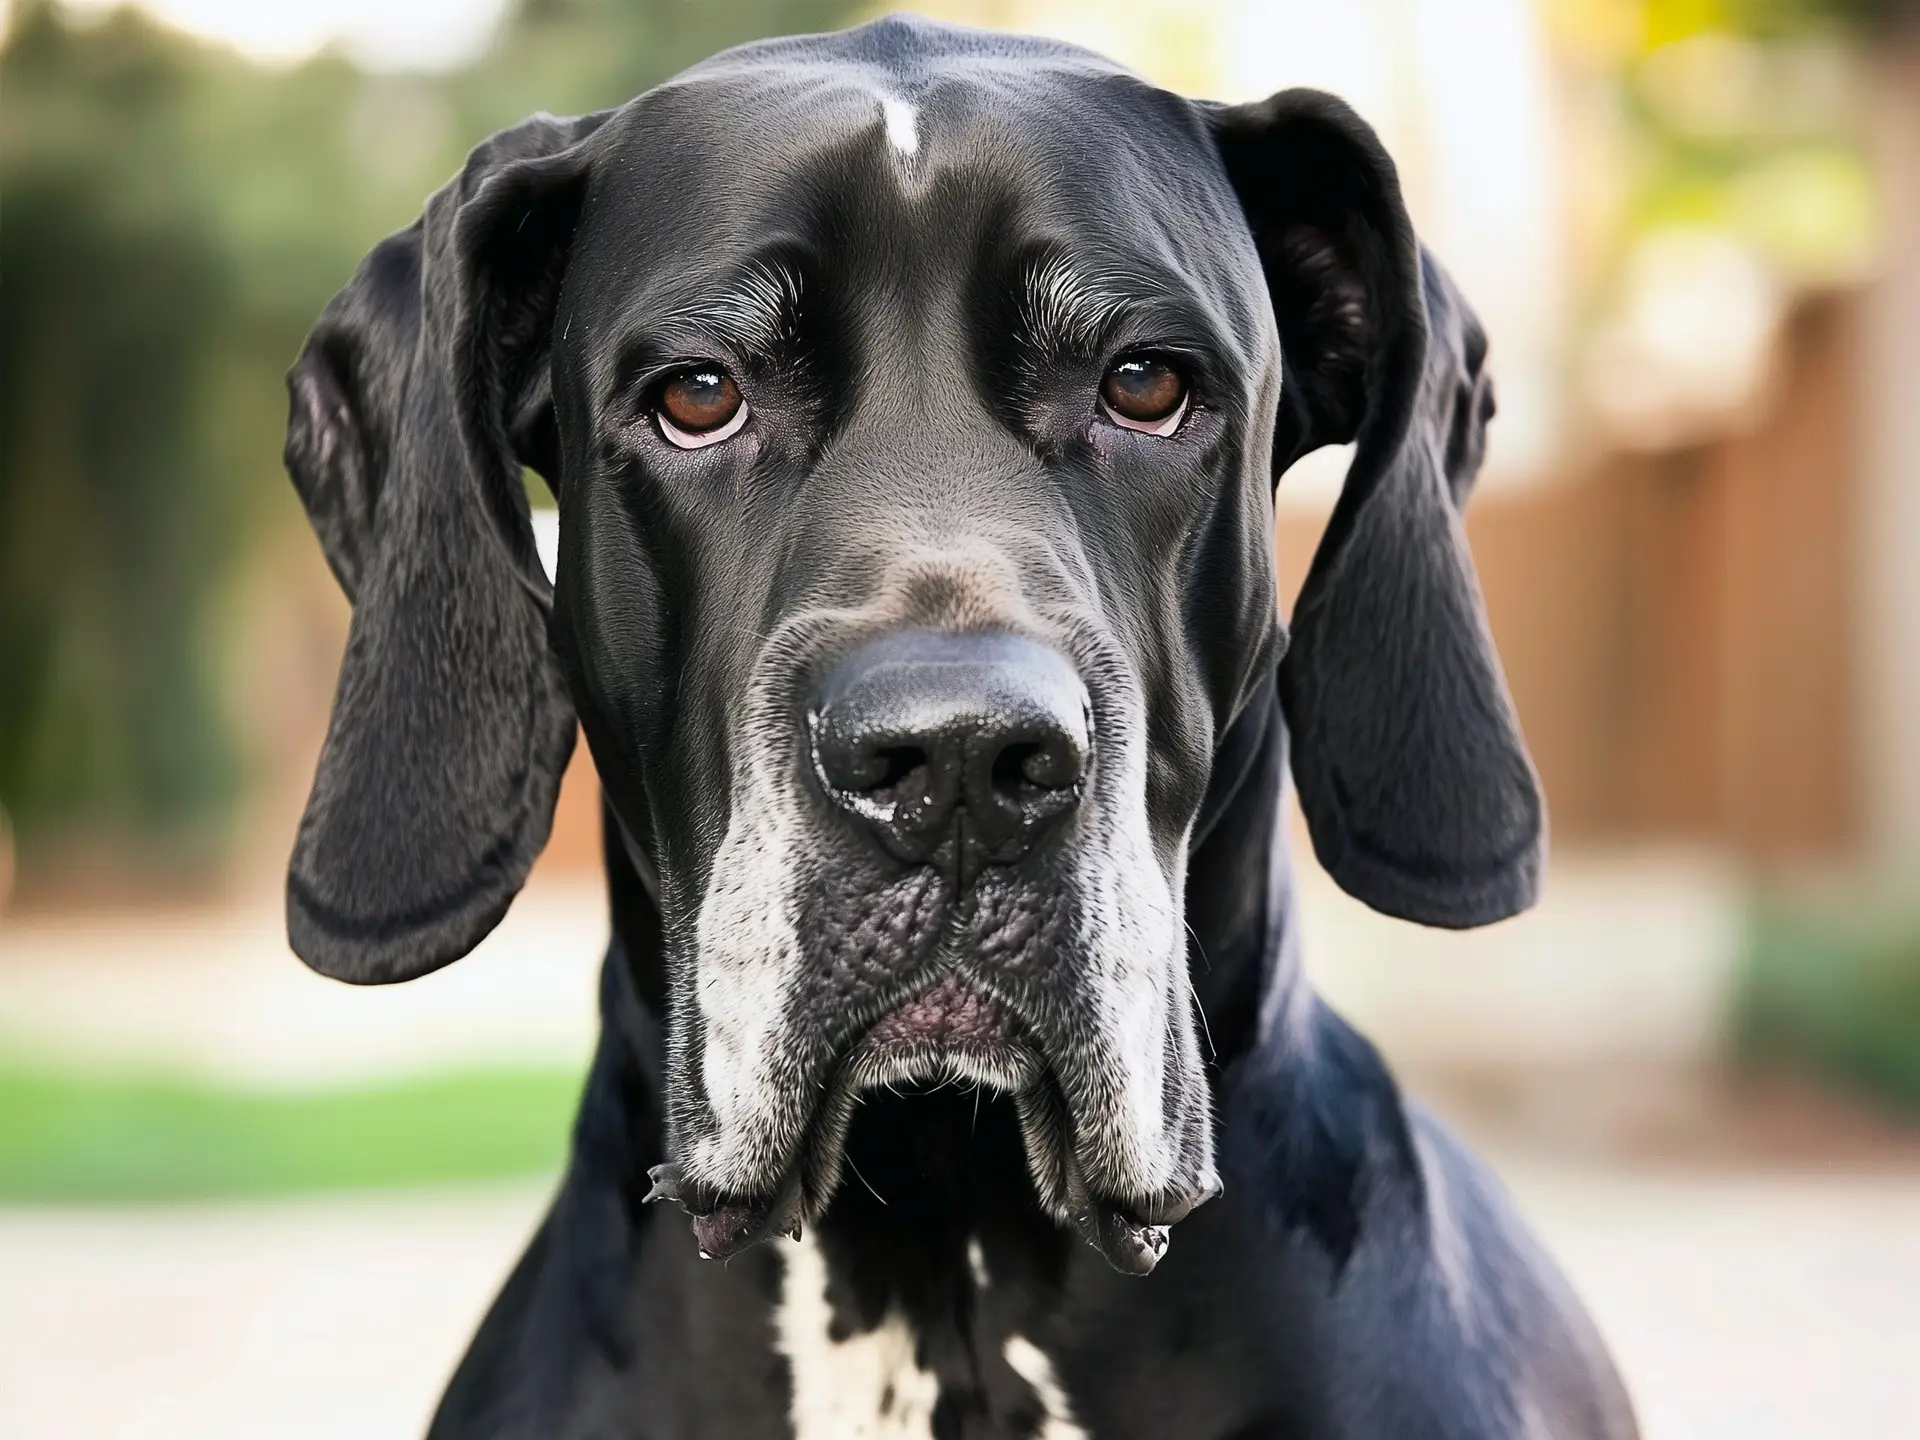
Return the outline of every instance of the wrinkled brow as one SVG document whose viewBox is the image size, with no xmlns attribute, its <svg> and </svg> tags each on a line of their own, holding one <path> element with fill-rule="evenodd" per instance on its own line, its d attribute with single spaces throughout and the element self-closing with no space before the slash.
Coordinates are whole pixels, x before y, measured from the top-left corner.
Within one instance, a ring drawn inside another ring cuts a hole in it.
<svg viewBox="0 0 1920 1440">
<path fill-rule="evenodd" d="M 767 356 L 797 344 L 801 278 L 791 267 L 773 262 L 755 261 L 736 272 L 729 280 L 705 295 L 676 304 L 658 317 L 651 326 L 665 335 L 680 331 L 711 335 L 744 355 Z"/>
<path fill-rule="evenodd" d="M 1041 354 L 1056 355 L 1087 353 L 1096 349 L 1131 307 L 1124 289 L 1116 282 L 1078 270 L 1062 255 L 1053 255 L 1027 268 L 1023 277 L 1019 320 L 1024 339 Z"/>
</svg>

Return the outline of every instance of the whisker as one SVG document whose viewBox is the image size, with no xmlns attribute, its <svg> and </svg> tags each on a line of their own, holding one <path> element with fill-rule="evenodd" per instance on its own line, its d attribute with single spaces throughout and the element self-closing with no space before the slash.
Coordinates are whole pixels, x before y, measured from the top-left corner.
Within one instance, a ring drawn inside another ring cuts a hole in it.
<svg viewBox="0 0 1920 1440">
<path fill-rule="evenodd" d="M 1182 921 L 1184 927 L 1191 938 L 1207 972 L 1211 974 L 1211 964 L 1200 938 L 1183 914 Z"/>
<path fill-rule="evenodd" d="M 869 1192 L 881 1204 L 890 1208 L 889 1203 L 885 1200 L 860 1171 L 849 1155 L 846 1159 L 846 1164 Z"/>
<path fill-rule="evenodd" d="M 1204 1008 L 1189 975 L 1185 980 L 1203 1031 L 1211 1057 L 1217 1063 L 1219 1056 L 1212 1037 Z"/>
</svg>

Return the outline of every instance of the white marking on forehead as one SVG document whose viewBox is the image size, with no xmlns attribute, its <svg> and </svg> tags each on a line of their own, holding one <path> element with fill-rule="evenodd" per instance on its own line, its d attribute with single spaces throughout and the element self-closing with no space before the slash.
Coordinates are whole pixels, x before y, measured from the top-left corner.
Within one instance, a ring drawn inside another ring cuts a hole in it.
<svg viewBox="0 0 1920 1440">
<path fill-rule="evenodd" d="M 894 96 L 880 92 L 879 97 L 882 108 L 888 142 L 900 155 L 910 158 L 917 154 L 919 143 L 917 128 L 918 113 L 916 107 Z"/>
<path fill-rule="evenodd" d="M 790 1364 L 792 1388 L 792 1422 L 796 1440 L 930 1440 L 939 1387 L 936 1375 L 917 1366 L 915 1334 L 899 1311 L 891 1309 L 878 1328 L 838 1341 L 831 1335 L 832 1309 L 827 1296 L 828 1277 L 824 1258 L 811 1235 L 798 1242 L 780 1242 L 775 1248 L 785 1261 L 780 1303 L 775 1318 L 777 1347 Z M 1075 1440 L 1076 1432 L 1058 1440 Z"/>
<path fill-rule="evenodd" d="M 1069 1400 L 1060 1384 L 1048 1357 L 1039 1347 L 1022 1335 L 1012 1334 L 1005 1342 L 1003 1354 L 1010 1367 L 1034 1389 L 1046 1416 L 1045 1423 L 1037 1433 L 1037 1440 L 1089 1440 L 1087 1432 L 1074 1421 Z"/>
</svg>

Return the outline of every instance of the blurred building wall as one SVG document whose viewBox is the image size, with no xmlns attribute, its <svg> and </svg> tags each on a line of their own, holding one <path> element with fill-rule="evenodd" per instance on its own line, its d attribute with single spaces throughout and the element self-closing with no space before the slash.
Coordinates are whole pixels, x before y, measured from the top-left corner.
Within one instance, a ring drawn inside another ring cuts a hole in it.
<svg viewBox="0 0 1920 1440">
<path fill-rule="evenodd" d="M 1908 16 L 1891 43 L 1881 48 L 1875 73 L 1874 133 L 1885 215 L 1885 269 L 1868 315 L 1861 416 L 1864 448 L 1859 532 L 1862 561 L 1857 589 L 1863 666 L 1858 783 L 1862 791 L 1867 835 L 1882 865 L 1920 868 L 1920 6 L 1907 6 Z"/>
<path fill-rule="evenodd" d="M 1468 509 L 1468 529 L 1493 628 L 1561 843 L 1684 840 L 1721 844 L 1758 859 L 1826 857 L 1844 853 L 1859 834 L 1853 739 L 1857 672 L 1850 578 L 1854 572 L 1855 424 L 1862 298 L 1841 294 L 1805 304 L 1790 323 L 1774 400 L 1753 432 L 1664 454 L 1616 453 L 1529 487 L 1483 490 Z M 1325 516 L 1283 507 L 1278 530 L 1284 593 L 1295 593 Z"/>
</svg>

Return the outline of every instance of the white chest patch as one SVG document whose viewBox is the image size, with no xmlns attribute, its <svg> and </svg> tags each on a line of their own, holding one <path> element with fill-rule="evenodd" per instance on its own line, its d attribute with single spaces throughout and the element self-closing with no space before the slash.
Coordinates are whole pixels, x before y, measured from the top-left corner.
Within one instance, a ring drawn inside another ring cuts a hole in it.
<svg viewBox="0 0 1920 1440">
<path fill-rule="evenodd" d="M 812 1236 L 775 1243 L 785 1267 L 775 1322 L 777 1347 L 789 1362 L 792 1386 L 792 1422 L 795 1440 L 932 1440 L 932 1420 L 939 1394 L 938 1377 L 916 1364 L 914 1332 L 902 1314 L 892 1311 L 877 1329 L 842 1340 L 833 1339 L 826 1263 Z M 1090 1440 L 1072 1417 L 1070 1404 L 1046 1354 L 1025 1336 L 1010 1335 L 1002 1350 L 1008 1365 L 1034 1390 L 1045 1416 L 1035 1440 Z M 976 1283 L 985 1289 L 986 1271 L 977 1241 L 968 1246 Z"/>
<path fill-rule="evenodd" d="M 799 1241 L 777 1243 L 786 1265 L 776 1320 L 776 1343 L 789 1362 L 792 1380 L 792 1421 L 796 1440 L 931 1440 L 933 1411 L 938 1398 L 938 1379 L 915 1363 L 915 1338 L 904 1317 L 892 1312 L 877 1329 L 837 1342 L 830 1333 L 832 1317 L 825 1261 L 811 1235 Z"/>
<path fill-rule="evenodd" d="M 1008 1363 L 1035 1391 L 1046 1417 L 1035 1440 L 1089 1440 L 1087 1434 L 1072 1418 L 1070 1404 L 1046 1354 L 1026 1337 L 1016 1334 L 1006 1340 L 1003 1352 Z"/>
</svg>

